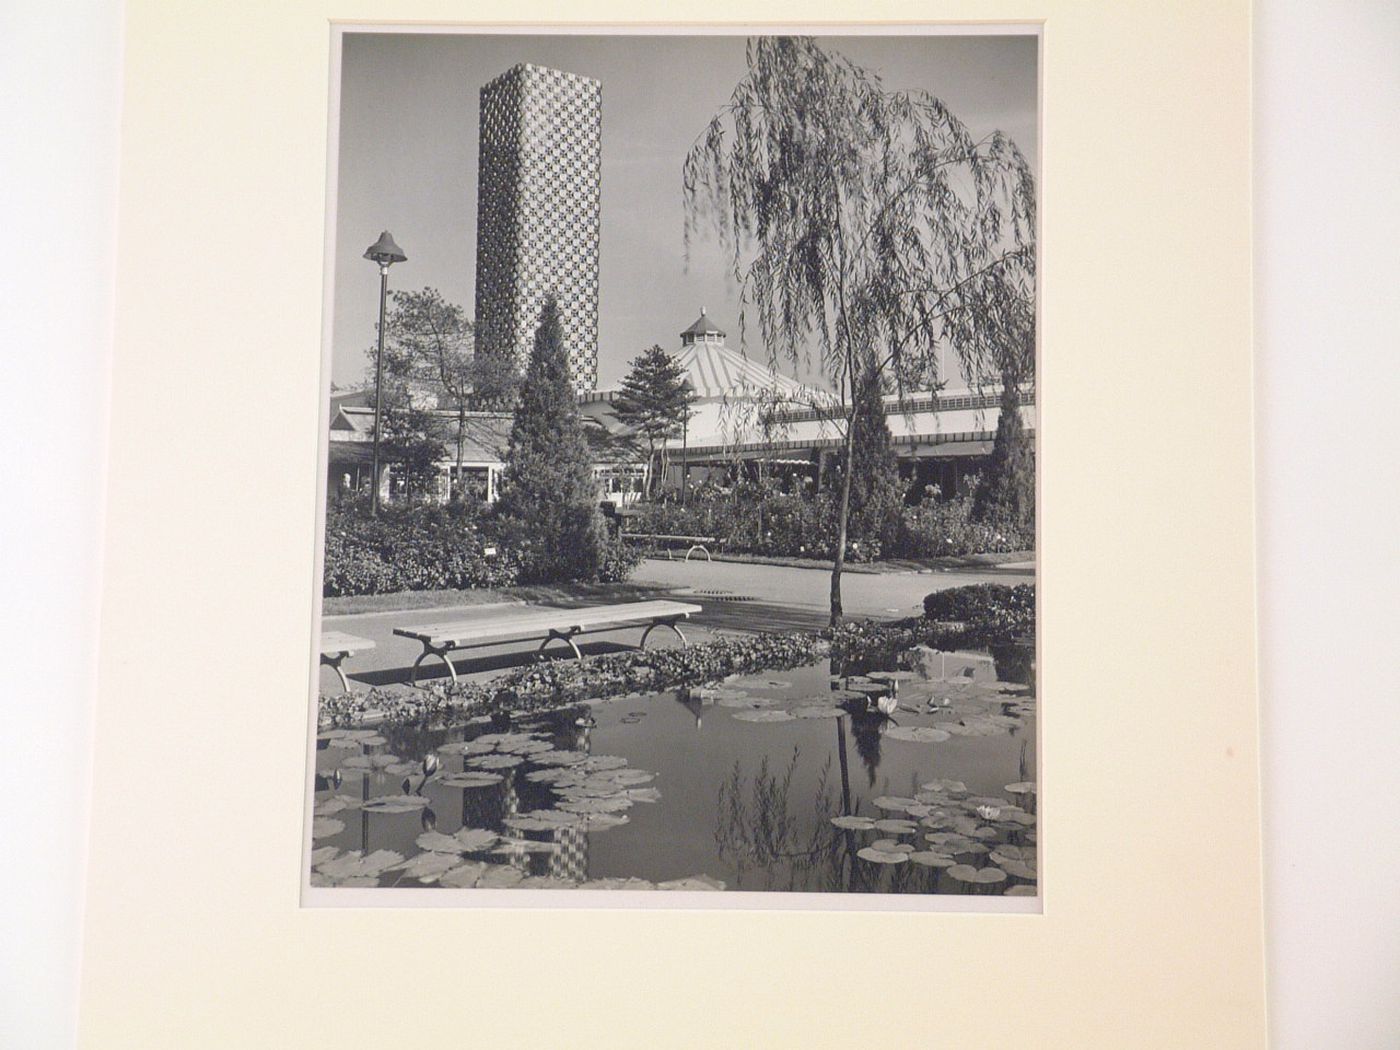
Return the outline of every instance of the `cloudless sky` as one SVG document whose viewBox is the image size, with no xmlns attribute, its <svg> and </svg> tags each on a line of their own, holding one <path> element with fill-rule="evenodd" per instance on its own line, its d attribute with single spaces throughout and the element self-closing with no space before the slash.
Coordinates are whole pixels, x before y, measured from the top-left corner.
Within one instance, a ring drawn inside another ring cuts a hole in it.
<svg viewBox="0 0 1400 1050">
<path fill-rule="evenodd" d="M 602 183 L 600 277 L 599 386 L 614 386 L 634 356 L 655 342 L 672 349 L 703 306 L 738 344 L 738 294 L 715 238 L 692 242 L 688 263 L 683 244 L 682 162 L 693 142 L 745 74 L 744 36 L 614 36 L 411 33 L 346 33 L 343 50 L 332 378 L 343 387 L 361 381 L 378 316 L 378 273 L 361 253 L 387 227 L 409 258 L 390 270 L 390 289 L 436 288 L 448 299 L 474 312 L 479 88 L 515 63 L 530 62 L 596 77 L 602 84 Z M 998 128 L 1012 137 L 1033 166 L 1038 164 L 1036 38 L 1022 35 L 899 35 L 825 38 L 824 44 L 880 75 L 888 89 L 924 89 L 944 100 L 976 137 Z M 764 360 L 762 347 L 749 345 L 748 355 Z"/>
</svg>

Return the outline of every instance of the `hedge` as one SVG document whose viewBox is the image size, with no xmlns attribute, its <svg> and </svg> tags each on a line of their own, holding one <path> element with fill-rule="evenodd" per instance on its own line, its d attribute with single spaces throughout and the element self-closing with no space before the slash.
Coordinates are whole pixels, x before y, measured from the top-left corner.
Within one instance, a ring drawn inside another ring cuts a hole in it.
<svg viewBox="0 0 1400 1050">
<path fill-rule="evenodd" d="M 829 643 L 817 634 L 800 632 L 721 638 L 680 648 L 641 650 L 595 656 L 583 661 L 549 661 L 521 668 L 486 683 L 468 682 L 449 686 L 435 685 L 412 692 L 380 690 L 341 696 L 321 694 L 319 719 L 323 728 L 352 727 L 368 723 L 390 727 L 435 728 L 449 726 L 481 715 L 520 715 L 639 692 L 658 692 L 717 681 L 730 675 L 791 668 L 813 664 L 829 653 Z"/>
</svg>

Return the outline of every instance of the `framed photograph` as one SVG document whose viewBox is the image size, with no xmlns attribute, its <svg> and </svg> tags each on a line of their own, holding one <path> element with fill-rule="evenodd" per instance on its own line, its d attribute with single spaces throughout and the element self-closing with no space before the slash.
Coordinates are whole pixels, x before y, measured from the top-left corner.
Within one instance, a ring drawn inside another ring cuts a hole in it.
<svg viewBox="0 0 1400 1050">
<path fill-rule="evenodd" d="M 539 31 L 344 27 L 335 28 L 327 333 L 321 611 L 305 866 L 308 904 L 408 905 L 433 897 L 466 905 L 1038 908 L 1035 634 L 1035 394 L 1039 33 L 1036 26 L 908 26 L 802 35 L 730 27 Z M 391 225 L 367 247 L 355 239 L 365 228 Z"/>
<path fill-rule="evenodd" d="M 1248 4 L 1148 11 L 1103 4 L 698 7 L 666 21 L 623 3 L 556 9 L 386 1 L 353 9 L 297 0 L 272 7 L 130 5 L 106 597 L 82 1026 L 90 1045 L 264 1045 L 401 1038 L 404 992 L 426 1005 L 414 1031 L 612 1046 L 848 1045 L 870 1038 L 852 995 L 894 976 L 933 979 L 939 1008 L 893 1019 L 894 1045 L 1261 1046 L 1263 1007 L 1252 560 Z"/>
</svg>

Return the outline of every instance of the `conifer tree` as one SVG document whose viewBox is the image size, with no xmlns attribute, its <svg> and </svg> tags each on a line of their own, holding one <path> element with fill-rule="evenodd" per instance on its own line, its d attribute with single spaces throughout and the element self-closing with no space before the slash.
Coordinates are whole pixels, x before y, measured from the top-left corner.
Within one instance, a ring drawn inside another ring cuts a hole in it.
<svg viewBox="0 0 1400 1050">
<path fill-rule="evenodd" d="M 648 455 L 648 496 L 652 493 L 652 470 L 658 446 L 666 439 L 680 434 L 694 394 L 686 385 L 686 370 L 666 351 L 658 345 L 654 345 L 633 360 L 627 375 L 623 380 L 613 409 L 618 421 L 633 430 L 646 444 Z"/>
<path fill-rule="evenodd" d="M 1009 373 L 1004 380 L 1000 401 L 998 424 L 989 465 L 974 496 L 973 518 L 978 521 L 1002 525 L 1021 530 L 1031 530 L 1034 526 L 1035 478 L 1032 447 L 1022 421 L 1019 406 L 1019 385 Z"/>
<path fill-rule="evenodd" d="M 602 565 L 605 536 L 589 449 L 574 395 L 557 304 L 551 299 L 544 306 L 514 417 L 502 483 L 499 512 L 507 522 L 506 534 L 516 536 L 528 577 L 536 580 L 594 578 Z"/>
<path fill-rule="evenodd" d="M 856 381 L 851 412 L 851 481 L 849 497 L 848 539 L 873 553 L 875 546 L 887 553 L 897 540 L 903 502 L 903 488 L 881 391 L 879 377 L 873 368 L 866 368 Z M 833 465 L 827 490 L 840 490 L 843 463 L 839 457 Z M 833 516 L 839 508 L 833 503 L 830 511 Z"/>
</svg>

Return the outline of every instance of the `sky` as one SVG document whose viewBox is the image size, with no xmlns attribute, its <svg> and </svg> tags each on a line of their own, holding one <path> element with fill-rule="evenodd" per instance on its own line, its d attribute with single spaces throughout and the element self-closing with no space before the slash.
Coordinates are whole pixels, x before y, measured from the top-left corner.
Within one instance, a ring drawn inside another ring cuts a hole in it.
<svg viewBox="0 0 1400 1050">
<path fill-rule="evenodd" d="M 688 260 L 683 245 L 682 161 L 694 141 L 745 74 L 744 36 L 609 36 L 412 33 L 346 33 L 343 52 L 337 204 L 332 380 L 342 388 L 362 381 L 378 318 L 378 272 L 361 254 L 387 228 L 409 258 L 390 269 L 390 290 L 433 287 L 471 314 L 474 308 L 479 88 L 515 63 L 530 62 L 596 77 L 602 89 L 602 166 L 599 311 L 599 387 L 615 386 L 632 358 L 655 343 L 672 350 L 702 307 L 738 343 L 738 291 L 716 238 L 693 239 Z M 1038 167 L 1036 37 L 1016 35 L 897 35 L 824 38 L 823 44 L 880 75 L 889 90 L 924 89 L 941 98 L 977 137 L 996 129 L 1010 135 L 1033 166 Z M 748 355 L 763 360 L 763 349 L 749 345 Z"/>
</svg>

